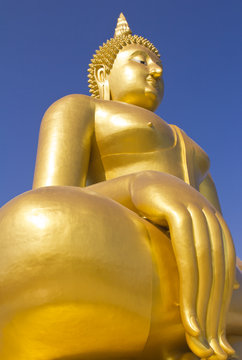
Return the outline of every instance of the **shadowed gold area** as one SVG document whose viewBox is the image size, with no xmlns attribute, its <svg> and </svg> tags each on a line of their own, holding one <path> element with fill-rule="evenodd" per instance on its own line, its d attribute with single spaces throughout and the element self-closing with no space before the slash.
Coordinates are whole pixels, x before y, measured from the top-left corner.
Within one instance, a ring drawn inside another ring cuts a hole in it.
<svg viewBox="0 0 242 360">
<path fill-rule="evenodd" d="M 140 349 L 136 339 L 142 336 L 143 322 L 137 314 L 125 312 L 124 317 L 124 310 L 110 305 L 98 304 L 69 304 L 46 306 L 41 307 L 24 311 L 11 319 L 3 333 L 3 341 L 5 345 L 5 351 L 0 354 L 2 359 L 17 359 L 21 360 L 34 359 L 55 359 L 72 354 L 81 359 L 97 356 L 96 354 L 105 354 L 122 356 L 135 355 Z M 132 336 L 127 336 L 127 327 Z M 110 334 L 107 338 L 107 332 Z"/>
<path fill-rule="evenodd" d="M 149 41 L 136 35 L 132 35 L 126 19 L 121 15 L 113 38 L 94 55 L 89 75 L 92 97 L 77 94 L 67 96 L 57 101 L 47 110 L 41 123 L 33 189 L 10 201 L 0 210 L 0 250 L 1 254 L 0 277 L 0 360 L 89 360 L 93 359 L 188 360 L 223 360 L 241 356 L 242 332 L 242 275 L 237 267 L 235 280 L 235 252 L 230 232 L 222 215 L 215 186 L 209 170 L 209 158 L 199 145 L 175 125 L 170 125 L 153 113 L 162 100 L 164 90 L 162 65 L 156 49 Z"/>
</svg>

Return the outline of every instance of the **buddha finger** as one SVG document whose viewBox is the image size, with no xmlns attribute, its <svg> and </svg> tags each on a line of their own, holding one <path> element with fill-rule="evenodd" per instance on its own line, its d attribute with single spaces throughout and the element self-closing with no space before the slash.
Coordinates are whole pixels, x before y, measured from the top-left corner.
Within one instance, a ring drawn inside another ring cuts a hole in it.
<svg viewBox="0 0 242 360">
<path fill-rule="evenodd" d="M 206 219 L 203 213 L 195 206 L 191 206 L 187 209 L 190 213 L 193 220 L 193 225 L 194 241 L 195 247 L 198 266 L 199 285 L 198 289 L 197 306 L 197 312 L 198 318 L 201 328 L 205 333 L 206 323 L 206 318 L 208 305 L 212 284 L 212 260 L 211 247 L 208 227 Z"/>
<path fill-rule="evenodd" d="M 198 268 L 198 275 L 199 279 L 198 284 L 197 309 L 197 313 L 198 319 L 201 329 L 201 334 L 197 337 L 186 334 L 187 342 L 191 350 L 197 354 L 201 358 L 206 358 L 210 357 L 214 353 L 208 342 L 206 338 L 206 318 L 210 294 L 212 283 L 212 261 L 211 248 L 207 223 L 206 219 L 203 213 L 195 206 L 189 206 L 188 209 L 191 215 L 193 222 L 193 228 L 195 249 L 197 258 Z"/>
<path fill-rule="evenodd" d="M 222 231 L 220 225 L 214 213 L 208 208 L 204 208 L 203 211 L 207 221 L 210 235 L 211 243 L 212 260 L 213 268 L 213 279 L 208 308 L 206 324 L 206 333 L 209 340 L 210 345 L 213 349 L 217 357 L 221 359 L 227 359 L 227 354 L 223 350 L 219 344 L 218 339 L 218 329 L 222 304 L 223 294 L 224 290 L 225 272 L 224 249 L 223 250 Z"/>
<path fill-rule="evenodd" d="M 181 315 L 183 324 L 187 333 L 193 336 L 198 336 L 200 333 L 200 327 L 198 323 L 196 309 L 196 304 L 198 289 L 198 269 L 196 255 L 193 238 L 193 229 L 192 220 L 190 214 L 185 207 L 181 206 L 171 209 L 169 214 L 166 215 L 170 230 L 172 244 L 178 267 L 180 287 L 180 297 Z"/>
<path fill-rule="evenodd" d="M 218 334 L 219 332 L 219 342 L 224 351 L 231 355 L 235 353 L 234 349 L 231 347 L 226 338 L 226 316 L 228 311 L 233 289 L 235 278 L 235 261 L 236 263 L 235 251 L 233 241 L 229 230 L 221 214 L 216 212 L 216 217 L 220 223 L 222 230 L 222 236 L 224 248 L 225 258 L 225 282 L 223 299 L 219 327 Z"/>
</svg>

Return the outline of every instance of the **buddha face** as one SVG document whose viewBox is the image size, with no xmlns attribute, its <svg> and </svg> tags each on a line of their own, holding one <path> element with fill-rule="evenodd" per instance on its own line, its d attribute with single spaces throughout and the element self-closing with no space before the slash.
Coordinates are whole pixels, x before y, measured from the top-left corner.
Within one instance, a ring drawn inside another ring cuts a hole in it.
<svg viewBox="0 0 242 360">
<path fill-rule="evenodd" d="M 154 111 L 158 106 L 163 98 L 164 86 L 162 76 L 162 67 L 160 59 L 152 51 L 141 45 L 134 44 L 126 46 L 118 53 L 110 73 L 107 78 L 109 85 L 111 100 L 124 102 L 143 107 L 149 110 Z"/>
</svg>

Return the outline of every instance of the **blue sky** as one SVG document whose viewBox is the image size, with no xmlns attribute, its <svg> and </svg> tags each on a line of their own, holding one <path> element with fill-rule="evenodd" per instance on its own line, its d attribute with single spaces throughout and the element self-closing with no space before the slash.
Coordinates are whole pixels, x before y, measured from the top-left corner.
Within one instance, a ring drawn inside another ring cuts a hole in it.
<svg viewBox="0 0 242 360">
<path fill-rule="evenodd" d="M 139 0 L 117 2 L 113 1 L 49 0 L 27 0 L 17 1 L 5 0 L 0 3 L 0 42 L 1 46 L 0 71 L 1 104 L 0 109 L 1 128 L 0 135 L 0 161 L 1 165 L 0 196 L 0 206 L 22 192 L 31 189 L 33 176 L 40 122 L 45 111 L 56 99 L 71 93 L 79 93 L 88 94 L 86 71 L 93 53 L 103 42 L 112 37 L 118 15 L 122 10 L 134 33 L 148 38 L 160 51 L 164 67 L 165 97 L 157 113 L 169 123 L 175 124 L 182 128 L 209 154 L 211 161 L 211 171 L 217 187 L 224 215 L 233 235 L 238 254 L 242 259 L 242 192 L 241 188 L 242 170 L 242 44 L 242 0 L 151 0 L 147 1 Z"/>
</svg>

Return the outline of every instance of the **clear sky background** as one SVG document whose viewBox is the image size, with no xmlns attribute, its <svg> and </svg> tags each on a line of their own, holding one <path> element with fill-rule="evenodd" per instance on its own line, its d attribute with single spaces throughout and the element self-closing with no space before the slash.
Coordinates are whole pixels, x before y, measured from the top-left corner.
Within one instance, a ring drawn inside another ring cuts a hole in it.
<svg viewBox="0 0 242 360">
<path fill-rule="evenodd" d="M 160 50 L 164 67 L 165 97 L 157 113 L 169 123 L 175 124 L 182 128 L 209 154 L 211 161 L 211 171 L 217 187 L 224 215 L 233 235 L 238 255 L 242 258 L 242 147 L 241 143 L 242 133 L 242 0 L 134 0 L 124 1 L 40 0 L 0 0 L 0 122 L 0 162 L 1 166 L 0 187 L 0 206 L 19 194 L 31 189 L 33 176 L 40 122 L 45 110 L 56 100 L 68 94 L 77 93 L 88 94 L 86 71 L 92 55 L 99 45 L 112 36 L 120 11 L 124 13 L 134 33 L 148 38 Z"/>
</svg>

